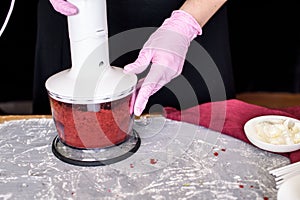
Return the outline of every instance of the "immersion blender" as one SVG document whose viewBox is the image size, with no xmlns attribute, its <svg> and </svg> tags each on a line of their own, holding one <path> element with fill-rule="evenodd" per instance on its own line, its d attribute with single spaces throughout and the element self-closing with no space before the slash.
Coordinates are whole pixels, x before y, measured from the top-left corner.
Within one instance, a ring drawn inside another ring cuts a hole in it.
<svg viewBox="0 0 300 200">
<path fill-rule="evenodd" d="M 108 38 L 106 0 L 68 0 L 78 8 L 79 13 L 73 16 L 68 16 L 68 23 L 71 53 L 72 67 L 68 69 L 53 75 L 45 83 L 49 96 L 52 114 L 53 118 L 58 134 L 53 141 L 52 148 L 53 153 L 60 159 L 68 163 L 77 165 L 88 166 L 106 165 L 117 162 L 126 158 L 136 152 L 140 145 L 140 138 L 133 128 L 133 114 L 132 107 L 137 81 L 136 75 L 132 74 L 125 74 L 121 68 L 111 66 L 109 60 Z"/>
</svg>

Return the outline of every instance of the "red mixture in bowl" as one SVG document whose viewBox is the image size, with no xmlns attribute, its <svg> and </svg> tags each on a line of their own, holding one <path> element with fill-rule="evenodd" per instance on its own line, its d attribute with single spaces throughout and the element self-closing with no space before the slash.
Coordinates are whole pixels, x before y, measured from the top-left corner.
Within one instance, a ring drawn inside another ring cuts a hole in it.
<svg viewBox="0 0 300 200">
<path fill-rule="evenodd" d="M 133 116 L 130 112 L 130 105 L 131 95 L 116 101 L 96 104 L 71 104 L 58 101 L 50 97 L 50 102 L 52 111 L 52 115 L 57 129 L 60 140 L 67 145 L 77 148 L 82 148 L 86 149 L 95 148 L 102 148 L 116 145 L 125 141 L 130 131 L 132 132 Z"/>
</svg>

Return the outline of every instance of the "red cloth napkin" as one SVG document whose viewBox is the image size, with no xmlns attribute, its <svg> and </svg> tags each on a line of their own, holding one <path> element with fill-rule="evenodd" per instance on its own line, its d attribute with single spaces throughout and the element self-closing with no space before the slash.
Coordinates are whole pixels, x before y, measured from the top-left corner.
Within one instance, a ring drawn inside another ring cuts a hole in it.
<svg viewBox="0 0 300 200">
<path fill-rule="evenodd" d="M 186 122 L 203 126 L 222 133 L 239 139 L 245 142 L 250 143 L 245 134 L 244 129 L 244 124 L 252 118 L 264 115 L 279 115 L 291 117 L 295 118 L 300 120 L 300 106 L 286 108 L 280 109 L 271 109 L 264 107 L 251 104 L 236 99 L 226 100 L 227 101 L 212 102 L 206 103 L 180 111 L 170 107 L 164 107 L 164 116 L 169 119 Z M 279 153 L 290 158 L 291 163 L 295 162 L 300 161 L 300 150 L 289 153 Z"/>
</svg>

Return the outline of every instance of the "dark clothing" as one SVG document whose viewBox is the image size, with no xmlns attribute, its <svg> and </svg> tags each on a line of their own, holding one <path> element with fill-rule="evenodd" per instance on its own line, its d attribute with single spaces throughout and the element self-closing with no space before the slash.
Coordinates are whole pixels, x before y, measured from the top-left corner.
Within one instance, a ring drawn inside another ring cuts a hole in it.
<svg viewBox="0 0 300 200">
<path fill-rule="evenodd" d="M 184 109 L 204 102 L 221 100 L 234 98 L 235 96 L 233 75 L 231 61 L 227 19 L 226 5 L 224 5 L 210 20 L 203 28 L 203 34 L 195 39 L 197 48 L 190 48 L 187 57 L 183 71 L 181 76 L 173 80 L 150 98 L 145 112 L 152 111 L 152 105 L 170 106 L 180 109 Z M 71 62 L 66 17 L 56 12 L 52 7 L 48 0 L 40 0 L 38 7 L 38 27 L 36 49 L 34 86 L 33 107 L 33 113 L 38 114 L 49 114 L 50 110 L 47 92 L 44 85 L 48 77 L 64 69 L 71 67 Z M 124 31 L 146 27 L 159 27 L 166 18 L 168 18 L 173 10 L 179 9 L 184 2 L 183 0 L 169 0 L 165 1 L 149 0 L 109 0 L 107 4 L 108 31 L 110 38 L 116 37 L 121 38 Z M 116 58 L 114 53 L 130 44 L 125 40 L 114 40 L 111 42 L 119 41 L 117 45 L 110 43 L 110 50 L 111 65 L 121 67 L 134 61 L 137 57 L 139 49 L 128 52 Z M 199 46 L 203 48 L 198 54 Z M 218 71 L 214 70 L 214 64 L 218 69 Z"/>
<path fill-rule="evenodd" d="M 37 36 L 35 58 L 34 78 L 33 89 L 33 114 L 50 114 L 50 106 L 47 92 L 45 87 L 45 83 L 47 79 L 52 75 L 58 72 L 71 67 L 70 52 L 67 24 L 67 18 L 60 14 L 55 11 L 49 1 L 50 0 L 39 0 L 38 7 L 37 32 Z"/>
</svg>

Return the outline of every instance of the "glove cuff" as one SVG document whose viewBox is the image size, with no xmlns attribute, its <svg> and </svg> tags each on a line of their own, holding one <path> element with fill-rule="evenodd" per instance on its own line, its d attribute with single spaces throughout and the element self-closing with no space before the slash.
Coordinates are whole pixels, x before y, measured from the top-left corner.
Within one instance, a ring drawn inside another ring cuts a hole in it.
<svg viewBox="0 0 300 200">
<path fill-rule="evenodd" d="M 170 29 L 185 35 L 186 36 L 190 39 L 190 42 L 192 40 L 199 35 L 203 34 L 202 33 L 202 30 L 199 24 L 194 17 L 190 14 L 182 10 L 177 10 L 173 11 L 170 18 L 166 19 L 162 26 L 163 27 L 165 27 L 170 30 Z"/>
</svg>

